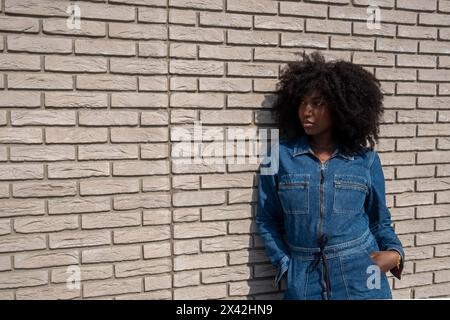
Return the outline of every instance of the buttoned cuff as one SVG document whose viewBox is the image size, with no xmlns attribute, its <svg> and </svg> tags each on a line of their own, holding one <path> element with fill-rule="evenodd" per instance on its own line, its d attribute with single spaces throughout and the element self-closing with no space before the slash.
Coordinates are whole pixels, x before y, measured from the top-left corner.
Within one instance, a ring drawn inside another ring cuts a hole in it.
<svg viewBox="0 0 450 320">
<path fill-rule="evenodd" d="M 290 259 L 289 256 L 285 255 L 280 261 L 278 265 L 274 282 L 274 287 L 277 287 L 279 282 L 281 279 L 283 275 L 287 270 L 289 266 Z"/>
</svg>

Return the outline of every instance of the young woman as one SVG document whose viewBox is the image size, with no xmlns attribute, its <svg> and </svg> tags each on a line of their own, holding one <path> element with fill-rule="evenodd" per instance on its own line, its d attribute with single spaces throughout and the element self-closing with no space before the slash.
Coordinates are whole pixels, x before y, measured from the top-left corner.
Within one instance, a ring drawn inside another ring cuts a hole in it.
<svg viewBox="0 0 450 320">
<path fill-rule="evenodd" d="M 286 288 L 283 299 L 392 299 L 386 273 L 390 272 L 399 280 L 403 269 L 404 259 L 403 247 L 391 225 L 391 216 L 385 202 L 385 183 L 380 157 L 373 147 L 378 140 L 379 124 L 383 111 L 383 97 L 378 80 L 370 73 L 360 66 L 341 60 L 327 62 L 317 50 L 309 56 L 304 54 L 304 60 L 288 64 L 283 70 L 277 88 L 277 98 L 273 110 L 279 127 L 281 139 L 274 146 L 266 164 L 277 168 L 274 174 L 263 174 L 259 176 L 256 222 L 270 261 L 276 268 L 275 286 L 286 273 Z"/>
</svg>

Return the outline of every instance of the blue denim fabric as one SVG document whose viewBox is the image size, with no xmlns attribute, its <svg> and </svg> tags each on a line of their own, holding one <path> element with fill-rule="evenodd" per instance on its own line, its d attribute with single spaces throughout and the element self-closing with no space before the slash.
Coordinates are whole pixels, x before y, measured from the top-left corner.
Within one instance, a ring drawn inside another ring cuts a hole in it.
<svg viewBox="0 0 450 320">
<path fill-rule="evenodd" d="M 273 174 L 263 174 L 259 175 L 256 221 L 260 235 L 264 242 L 267 255 L 273 266 L 276 267 L 275 287 L 287 270 L 285 299 L 309 299 L 322 298 L 349 299 L 392 298 L 385 273 L 381 272 L 381 289 L 367 289 L 366 281 L 370 274 L 366 273 L 368 266 L 375 265 L 369 254 L 374 251 L 395 250 L 402 256 L 400 267 L 389 271 L 400 280 L 405 256 L 402 245 L 391 225 L 391 216 L 385 200 L 385 181 L 380 159 L 377 151 L 366 148 L 350 156 L 342 154 L 338 148 L 324 164 L 312 153 L 307 135 L 295 139 L 280 139 L 261 166 L 275 166 L 276 170 Z M 321 263 L 313 272 L 308 271 L 312 258 L 319 251 L 318 237 L 325 234 L 328 240 L 323 251 L 328 259 L 331 296 L 324 292 L 324 269 Z M 275 156 L 278 145 L 278 162 Z"/>
</svg>

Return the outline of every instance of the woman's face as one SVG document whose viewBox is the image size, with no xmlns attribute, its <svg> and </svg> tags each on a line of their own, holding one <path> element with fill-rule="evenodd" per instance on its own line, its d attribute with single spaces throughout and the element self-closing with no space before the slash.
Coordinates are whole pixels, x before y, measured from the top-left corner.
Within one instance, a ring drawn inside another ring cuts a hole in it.
<svg viewBox="0 0 450 320">
<path fill-rule="evenodd" d="M 300 104 L 298 110 L 298 115 L 301 123 L 307 135 L 318 135 L 331 130 L 332 124 L 331 112 L 329 105 L 323 96 L 321 96 L 319 92 L 315 91 L 314 92 L 306 94 Z"/>
</svg>

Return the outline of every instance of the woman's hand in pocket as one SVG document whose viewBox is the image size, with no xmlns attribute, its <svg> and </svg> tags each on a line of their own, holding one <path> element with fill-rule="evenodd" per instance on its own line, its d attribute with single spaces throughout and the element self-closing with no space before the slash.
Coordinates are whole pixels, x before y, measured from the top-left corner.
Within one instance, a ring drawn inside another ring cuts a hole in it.
<svg viewBox="0 0 450 320">
<path fill-rule="evenodd" d="M 375 263 L 379 266 L 381 271 L 385 273 L 392 269 L 396 267 L 398 259 L 398 253 L 395 251 L 388 250 L 390 251 L 375 251 L 371 253 L 370 252 L 370 256 Z"/>
</svg>

